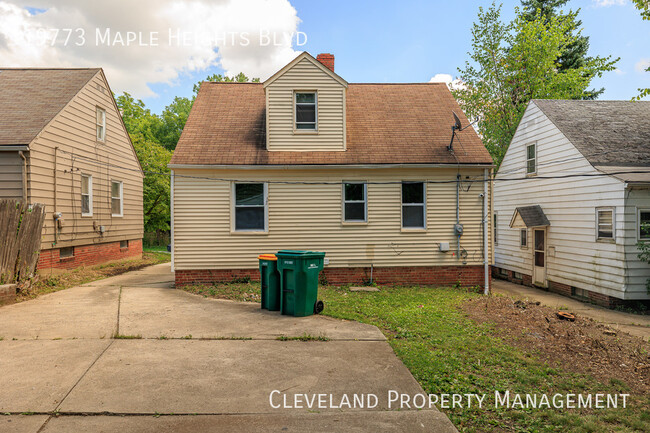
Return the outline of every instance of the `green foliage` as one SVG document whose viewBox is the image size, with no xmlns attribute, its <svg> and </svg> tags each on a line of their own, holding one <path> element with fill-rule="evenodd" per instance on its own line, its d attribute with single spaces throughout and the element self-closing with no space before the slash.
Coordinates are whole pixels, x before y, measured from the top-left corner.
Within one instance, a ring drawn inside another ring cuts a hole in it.
<svg viewBox="0 0 650 433">
<path fill-rule="evenodd" d="M 245 74 L 241 72 L 234 76 L 226 76 L 219 74 L 210 75 L 203 81 L 212 82 L 241 82 L 239 83 L 248 82 L 259 83 L 261 79 L 257 78 L 249 79 Z M 198 94 L 199 89 L 202 82 L 198 82 L 200 83 L 195 84 L 193 88 L 194 94 Z"/>
<path fill-rule="evenodd" d="M 160 115 L 154 114 L 147 108 L 142 100 L 137 100 L 126 92 L 116 98 L 117 104 L 122 113 L 125 125 L 130 136 L 145 175 L 143 187 L 143 207 L 145 232 L 166 231 L 170 229 L 170 182 L 168 165 L 186 123 L 200 85 L 198 82 L 194 87 L 194 94 L 191 98 L 183 97 L 175 97 L 172 103 L 166 107 Z M 245 75 L 241 73 L 231 77 L 214 74 L 207 77 L 205 81 L 244 82 L 252 81 Z M 252 82 L 259 82 L 259 78 L 253 78 Z"/>
<path fill-rule="evenodd" d="M 504 23 L 501 18 L 501 7 L 493 4 L 487 9 L 479 8 L 478 20 L 472 27 L 472 50 L 469 54 L 471 61 L 466 62 L 465 68 L 459 70 L 463 85 L 453 90 L 454 95 L 469 118 L 479 116 L 478 128 L 484 142 L 496 165 L 500 164 L 526 107 L 531 99 L 584 99 L 587 94 L 587 88 L 593 78 L 613 69 L 616 62 L 609 57 L 585 58 L 582 66 L 561 70 L 559 61 L 568 46 L 577 40 L 573 31 L 576 25 L 575 15 L 545 15 L 541 10 L 536 12 L 534 19 L 516 9 L 517 17 L 512 22 Z"/>
<path fill-rule="evenodd" d="M 565 6 L 568 0 L 522 0 L 523 11 L 521 16 L 528 21 L 534 21 L 537 17 L 539 12 L 541 17 L 548 23 L 553 17 L 562 20 L 567 20 L 568 24 L 567 29 L 567 37 L 572 40 L 564 46 L 560 55 L 557 60 L 558 68 L 558 72 L 564 72 L 571 69 L 577 69 L 586 65 L 591 59 L 587 54 L 589 47 L 589 37 L 584 35 L 580 34 L 580 29 L 583 23 L 576 17 L 581 10 L 564 12 L 560 11 L 561 7 Z M 584 92 L 581 99 L 595 99 L 604 92 L 604 87 L 598 90 L 592 89 Z"/>
<path fill-rule="evenodd" d="M 161 144 L 160 131 L 164 129 L 162 119 L 149 111 L 141 100 L 136 100 L 126 92 L 116 98 L 117 104 L 121 111 L 128 132 L 145 175 L 143 183 L 143 212 L 145 231 L 150 232 L 157 230 L 169 230 L 170 210 L 170 178 L 165 174 L 169 172 L 168 165 L 172 152 Z"/>
<path fill-rule="evenodd" d="M 650 21 L 650 2 L 647 0 L 632 0 L 636 8 L 641 12 L 641 16 L 643 20 L 646 20 Z M 640 88 L 637 90 L 641 93 L 632 99 L 634 100 L 639 100 L 645 97 L 650 95 L 650 88 Z M 650 66 L 645 70 L 650 73 Z M 650 291 L 650 281 L 647 289 Z"/>
</svg>

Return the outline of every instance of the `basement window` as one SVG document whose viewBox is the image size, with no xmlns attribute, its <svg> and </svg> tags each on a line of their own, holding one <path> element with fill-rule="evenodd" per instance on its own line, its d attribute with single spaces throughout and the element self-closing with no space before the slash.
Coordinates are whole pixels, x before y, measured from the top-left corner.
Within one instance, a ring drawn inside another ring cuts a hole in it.
<svg viewBox="0 0 650 433">
<path fill-rule="evenodd" d="M 314 131 L 317 130 L 317 96 L 316 92 L 295 92 L 295 130 L 310 130 Z"/>
<path fill-rule="evenodd" d="M 344 220 L 346 222 L 367 222 L 367 184 L 362 182 L 344 183 L 343 188 L 343 192 L 344 198 L 343 202 Z"/>
<path fill-rule="evenodd" d="M 92 182 L 92 176 L 81 174 L 81 212 L 82 216 L 92 216 L 93 212 L 93 205 Z"/>
<path fill-rule="evenodd" d="M 120 242 L 120 249 L 128 249 L 129 245 L 129 241 L 127 240 L 123 240 L 121 241 Z"/>
<path fill-rule="evenodd" d="M 234 213 L 235 223 L 234 225 L 235 231 L 267 231 L 267 183 L 233 183 L 234 193 Z"/>
<path fill-rule="evenodd" d="M 106 133 L 106 113 L 104 109 L 97 107 L 96 110 L 96 137 L 98 141 L 104 142 Z"/>
<path fill-rule="evenodd" d="M 119 217 L 123 216 L 123 182 L 119 181 L 111 181 L 111 212 L 113 217 Z"/>
<path fill-rule="evenodd" d="M 425 193 L 425 186 L 424 182 L 402 182 L 402 228 L 413 229 L 421 229 L 426 228 L 426 216 Z"/>
<path fill-rule="evenodd" d="M 536 144 L 529 144 L 526 149 L 526 174 L 536 174 Z"/>
<path fill-rule="evenodd" d="M 64 259 L 74 257 L 74 247 L 65 247 L 59 249 L 59 259 Z"/>
<path fill-rule="evenodd" d="M 614 240 L 614 208 L 596 208 L 596 215 L 597 240 Z"/>
<path fill-rule="evenodd" d="M 646 241 L 650 240 L 650 209 L 640 209 L 638 212 L 638 239 L 642 241 Z"/>
</svg>

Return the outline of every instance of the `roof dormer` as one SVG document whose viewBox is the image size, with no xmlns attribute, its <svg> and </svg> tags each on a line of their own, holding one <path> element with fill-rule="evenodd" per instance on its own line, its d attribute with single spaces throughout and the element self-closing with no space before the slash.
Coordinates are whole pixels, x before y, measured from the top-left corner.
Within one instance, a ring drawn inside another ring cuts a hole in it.
<svg viewBox="0 0 650 433">
<path fill-rule="evenodd" d="M 318 60 L 305 51 L 263 83 L 266 100 L 266 146 L 268 151 L 346 151 L 346 118 L 345 114 L 347 82 L 334 72 L 334 56 L 330 54 L 320 54 Z"/>
</svg>

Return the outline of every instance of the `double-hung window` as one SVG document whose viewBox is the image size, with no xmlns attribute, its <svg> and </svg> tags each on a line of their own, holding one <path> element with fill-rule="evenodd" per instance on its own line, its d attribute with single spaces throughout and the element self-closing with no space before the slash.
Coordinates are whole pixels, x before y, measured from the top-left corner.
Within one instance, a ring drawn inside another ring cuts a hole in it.
<svg viewBox="0 0 650 433">
<path fill-rule="evenodd" d="M 119 181 L 111 181 L 111 212 L 112 216 L 120 217 L 123 216 L 123 182 Z"/>
<path fill-rule="evenodd" d="M 104 142 L 106 134 L 106 113 L 104 109 L 97 107 L 96 110 L 96 137 L 98 141 Z"/>
<path fill-rule="evenodd" d="M 614 226 L 615 222 L 614 212 L 614 208 L 597 208 L 596 210 L 597 240 L 613 240 L 615 236 Z"/>
<path fill-rule="evenodd" d="M 425 184 L 422 182 L 402 182 L 402 228 L 413 229 L 421 229 L 426 228 Z"/>
<path fill-rule="evenodd" d="M 263 183 L 236 183 L 233 185 L 234 191 L 234 216 L 235 222 L 234 227 L 235 231 L 267 231 L 267 184 Z"/>
<path fill-rule="evenodd" d="M 526 174 L 535 174 L 537 169 L 536 158 L 536 144 L 532 143 L 534 144 L 527 145 L 526 150 Z"/>
<path fill-rule="evenodd" d="M 360 182 L 351 182 L 343 185 L 343 200 L 344 222 L 367 222 L 367 184 Z"/>
<path fill-rule="evenodd" d="M 650 209 L 640 209 L 638 212 L 638 239 L 641 241 L 650 241 Z"/>
<path fill-rule="evenodd" d="M 92 216 L 93 212 L 93 203 L 92 180 L 92 176 L 81 174 L 81 212 L 82 216 Z"/>
<path fill-rule="evenodd" d="M 520 229 L 520 247 L 523 248 L 527 248 L 527 233 L 528 235 L 527 229 Z"/>
<path fill-rule="evenodd" d="M 317 130 L 317 92 L 295 92 L 295 130 L 310 130 L 314 131 Z"/>
</svg>

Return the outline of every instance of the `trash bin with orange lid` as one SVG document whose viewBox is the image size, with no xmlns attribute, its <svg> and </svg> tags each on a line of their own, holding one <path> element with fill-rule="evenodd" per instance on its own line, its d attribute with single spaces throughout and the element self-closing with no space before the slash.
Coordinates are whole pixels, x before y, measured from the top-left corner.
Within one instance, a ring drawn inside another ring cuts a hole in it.
<svg viewBox="0 0 650 433">
<path fill-rule="evenodd" d="M 261 308 L 270 310 L 271 311 L 280 311 L 280 277 L 277 268 L 277 257 L 273 254 L 262 254 L 258 256 L 261 279 Z"/>
</svg>

